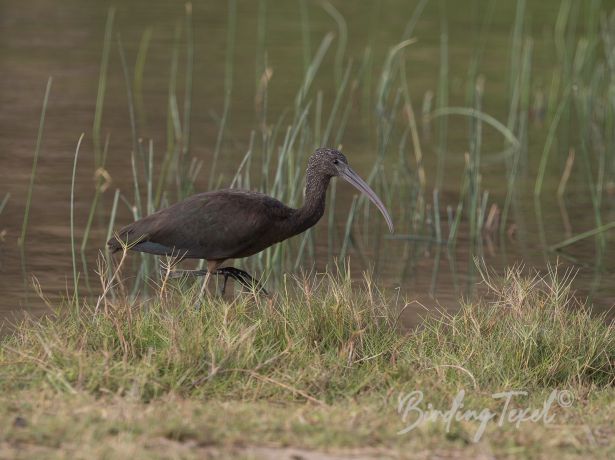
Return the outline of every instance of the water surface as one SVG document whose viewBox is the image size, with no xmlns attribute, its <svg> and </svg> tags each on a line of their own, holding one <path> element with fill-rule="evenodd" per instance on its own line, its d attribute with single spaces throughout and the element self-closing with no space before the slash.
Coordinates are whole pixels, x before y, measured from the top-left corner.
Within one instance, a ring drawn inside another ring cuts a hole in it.
<svg viewBox="0 0 615 460">
<path fill-rule="evenodd" d="M 72 263 L 70 247 L 69 205 L 72 163 L 78 137 L 85 133 L 78 164 L 75 210 L 77 241 L 81 240 L 94 192 L 94 160 L 92 132 L 105 23 L 109 6 L 116 7 L 114 36 L 111 48 L 102 129 L 110 138 L 106 168 L 112 180 L 101 199 L 85 258 L 91 291 L 97 291 L 94 259 L 104 243 L 114 190 L 118 187 L 131 203 L 133 185 L 130 158 L 133 147 L 125 84 L 115 34 L 120 33 L 131 72 L 144 31 L 152 30 L 144 71 L 142 117 L 138 132 L 145 145 L 152 139 L 155 150 L 155 169 L 158 174 L 165 148 L 170 69 L 176 25 L 184 22 L 184 3 L 155 0 L 122 2 L 38 1 L 23 3 L 3 1 L 0 5 L 0 196 L 12 194 L 0 218 L 0 317 L 23 311 L 40 311 L 42 303 L 29 288 L 34 275 L 50 298 L 72 291 Z M 473 258 L 480 257 L 498 270 L 517 262 L 543 271 L 559 257 L 546 250 L 538 232 L 542 224 L 549 245 L 596 226 L 581 167 L 574 167 L 566 197 L 569 229 L 554 196 L 563 167 L 548 168 L 543 191 L 542 222 L 537 221 L 531 192 L 548 125 L 539 112 L 530 118 L 528 164 L 516 181 L 517 201 L 506 225 L 510 232 L 483 237 L 479 250 L 473 249 L 465 219 L 454 250 L 419 241 L 388 239 L 377 211 L 373 208 L 367 237 L 362 233 L 366 227 L 360 218 L 352 230 L 358 241 L 368 241 L 360 255 L 354 246 L 348 252 L 354 274 L 371 269 L 382 285 L 419 300 L 426 305 L 455 309 L 460 295 L 469 293 L 476 279 Z M 334 101 L 336 84 L 335 59 L 339 38 L 338 25 L 318 2 L 272 1 L 263 2 L 237 1 L 231 100 L 216 178 L 219 185 L 227 187 L 247 150 L 251 131 L 260 129 L 255 107 L 257 82 L 263 62 L 258 36 L 263 29 L 267 63 L 273 72 L 268 91 L 268 122 L 272 127 L 292 105 L 304 77 L 307 64 L 328 32 L 337 33 L 309 94 L 314 103 L 320 88 L 327 113 Z M 442 25 L 446 17 L 449 53 L 449 106 L 467 106 L 468 74 L 477 49 L 484 49 L 478 70 L 485 83 L 483 110 L 504 123 L 507 119 L 511 37 L 516 6 L 514 2 L 448 2 L 428 2 L 411 35 L 419 40 L 404 51 L 408 84 L 418 114 L 427 93 L 437 93 Z M 342 59 L 360 62 L 369 46 L 372 60 L 367 79 L 349 116 L 341 143 L 355 170 L 366 178 L 377 157 L 376 111 L 373 97 L 388 51 L 401 41 L 418 2 L 392 1 L 377 2 L 331 2 L 345 20 L 349 39 Z M 204 162 L 194 189 L 205 191 L 224 106 L 227 46 L 227 3 L 210 1 L 193 5 L 194 53 L 190 156 Z M 598 311 L 610 308 L 615 299 L 613 238 L 607 236 L 607 245 L 598 251 L 595 238 L 588 238 L 570 247 L 558 262 L 579 271 L 574 285 L 582 295 L 590 295 Z M 552 0 L 528 4 L 526 34 L 533 37 L 531 98 L 548 92 L 555 67 L 553 29 L 561 2 Z M 468 118 L 449 117 L 447 155 L 439 201 L 444 232 L 448 235 L 446 207 L 457 208 L 469 143 Z M 327 217 L 316 227 L 314 256 L 306 257 L 302 267 L 324 270 L 331 254 L 339 254 L 354 190 L 340 183 L 337 188 L 333 247 L 329 247 Z M 21 228 L 46 77 L 53 79 L 24 253 L 20 254 L 17 241 Z M 506 195 L 506 171 L 502 162 L 481 163 L 481 188 L 489 192 L 488 202 L 502 208 Z M 426 175 L 425 199 L 431 206 L 437 163 L 435 129 L 419 122 Z M 483 134 L 482 158 L 502 151 L 502 134 L 486 127 Z M 392 179 L 398 165 L 398 133 L 384 163 L 384 174 Z M 395 201 L 391 209 L 400 234 L 414 233 L 400 216 L 405 199 Z M 185 47 L 179 53 L 178 95 L 180 110 L 183 102 Z M 602 202 L 603 223 L 614 220 L 613 196 L 606 194 Z M 118 225 L 131 222 L 130 208 L 121 202 L 117 217 Z M 417 174 L 410 140 L 404 152 L 413 174 Z M 561 145 L 553 155 L 555 163 L 563 165 L 567 148 Z"/>
</svg>

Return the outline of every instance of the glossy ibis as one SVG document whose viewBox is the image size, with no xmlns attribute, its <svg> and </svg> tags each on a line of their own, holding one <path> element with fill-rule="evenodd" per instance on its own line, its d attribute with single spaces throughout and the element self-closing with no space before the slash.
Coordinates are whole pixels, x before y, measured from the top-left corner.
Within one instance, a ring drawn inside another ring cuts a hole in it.
<svg viewBox="0 0 615 460">
<path fill-rule="evenodd" d="M 207 270 L 179 272 L 206 276 L 200 293 L 203 294 L 211 274 L 224 276 L 224 287 L 229 276 L 246 286 L 262 289 L 247 272 L 232 267 L 220 268 L 225 260 L 248 257 L 286 239 L 303 232 L 317 223 L 324 213 L 327 188 L 332 177 L 338 176 L 350 183 L 369 198 L 382 213 L 392 233 L 393 229 L 392 220 L 383 204 L 374 192 L 350 167 L 345 156 L 335 149 L 319 148 L 309 158 L 307 169 L 304 205 L 297 209 L 290 208 L 276 199 L 258 192 L 235 189 L 218 190 L 197 194 L 139 220 L 123 228 L 106 243 L 114 253 L 126 246 L 133 250 L 157 255 L 176 256 L 180 260 L 187 258 L 206 259 Z"/>
</svg>

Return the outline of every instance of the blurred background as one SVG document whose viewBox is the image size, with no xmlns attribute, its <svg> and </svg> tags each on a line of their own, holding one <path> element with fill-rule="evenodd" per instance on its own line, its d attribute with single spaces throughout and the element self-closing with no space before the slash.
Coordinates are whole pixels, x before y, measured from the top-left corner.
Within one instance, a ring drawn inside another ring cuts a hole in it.
<svg viewBox="0 0 615 460">
<path fill-rule="evenodd" d="M 0 3 L 0 317 L 41 310 L 43 303 L 33 292 L 33 276 L 50 299 L 73 295 L 76 285 L 81 296 L 98 294 L 97 258 L 105 258 L 104 241 L 119 227 L 195 192 L 232 186 L 264 191 L 293 206 L 301 206 L 306 158 L 318 146 L 341 147 L 354 169 L 372 185 L 391 211 L 397 232 L 390 236 L 379 213 L 342 182 L 330 189 L 325 216 L 314 229 L 235 265 L 266 276 L 273 290 L 284 274 L 324 270 L 346 260 L 353 277 L 370 270 L 385 289 L 394 289 L 427 305 L 455 309 L 460 295 L 471 296 L 478 280 L 477 259 L 497 271 L 515 263 L 545 271 L 551 263 L 578 271 L 574 286 L 602 312 L 615 302 L 615 223 L 615 4 L 610 1 L 394 0 L 369 2 L 289 0 L 175 2 L 159 1 L 36 1 Z M 159 268 L 154 257 L 134 254 L 130 260 L 129 280 L 133 295 L 148 294 Z"/>
</svg>

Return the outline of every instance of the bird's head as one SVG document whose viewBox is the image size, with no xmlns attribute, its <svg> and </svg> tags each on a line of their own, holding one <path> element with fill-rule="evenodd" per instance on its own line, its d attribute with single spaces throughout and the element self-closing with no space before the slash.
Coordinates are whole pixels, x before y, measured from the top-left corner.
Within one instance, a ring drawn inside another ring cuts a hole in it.
<svg viewBox="0 0 615 460">
<path fill-rule="evenodd" d="M 384 205 L 377 195 L 359 175 L 350 168 L 346 156 L 337 150 L 329 148 L 318 148 L 309 159 L 308 168 L 321 175 L 328 177 L 339 177 L 348 182 L 370 199 L 383 215 L 392 234 L 394 230 L 392 220 Z"/>
<path fill-rule="evenodd" d="M 339 176 L 340 172 L 344 165 L 348 167 L 348 162 L 344 154 L 343 154 L 337 150 L 330 148 L 318 148 L 310 158 L 309 160 L 308 167 L 322 175 L 329 177 Z"/>
</svg>

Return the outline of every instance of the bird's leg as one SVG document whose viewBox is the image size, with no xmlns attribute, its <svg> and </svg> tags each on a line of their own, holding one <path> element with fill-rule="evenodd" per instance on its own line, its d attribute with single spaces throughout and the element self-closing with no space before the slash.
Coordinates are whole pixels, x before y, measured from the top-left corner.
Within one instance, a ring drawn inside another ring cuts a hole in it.
<svg viewBox="0 0 615 460">
<path fill-rule="evenodd" d="M 223 281 L 222 286 L 220 291 L 220 295 L 223 296 L 224 296 L 227 283 L 228 279 L 230 275 L 229 273 L 220 273 L 220 271 L 225 269 L 217 269 L 219 270 L 215 273 L 218 275 L 222 274 L 221 275 L 223 276 Z"/>
<path fill-rule="evenodd" d="M 184 270 L 180 269 L 177 269 L 170 272 L 168 277 L 171 279 L 178 278 L 185 276 L 203 276 L 207 275 L 208 271 L 207 269 Z"/>
<path fill-rule="evenodd" d="M 243 286 L 251 290 L 253 289 L 259 293 L 268 294 L 263 285 L 248 273 L 246 271 L 232 267 L 227 267 L 217 268 L 214 270 L 209 270 L 209 261 L 208 264 L 208 269 L 192 270 L 174 270 L 169 274 L 169 278 L 179 278 L 183 276 L 204 276 L 205 278 L 200 293 L 201 298 L 205 293 L 207 284 L 211 275 L 223 276 L 224 278 L 221 290 L 221 294 L 224 295 L 229 276 L 234 279 Z"/>
<path fill-rule="evenodd" d="M 191 276 L 195 277 L 202 276 L 207 276 L 211 273 L 206 269 L 196 269 L 194 270 L 174 270 L 170 273 L 168 277 L 172 279 L 175 278 L 180 278 L 186 276 Z M 222 296 L 224 294 L 228 278 L 231 275 L 222 271 L 224 269 L 220 269 L 212 274 L 223 276 L 224 279 L 221 291 Z M 202 289 L 201 294 L 202 295 L 204 291 Z"/>
<path fill-rule="evenodd" d="M 222 261 L 211 260 L 207 260 L 207 272 L 204 279 L 199 295 L 200 303 L 204 297 L 205 293 L 208 292 L 207 287 L 211 274 L 216 272 Z"/>
</svg>

